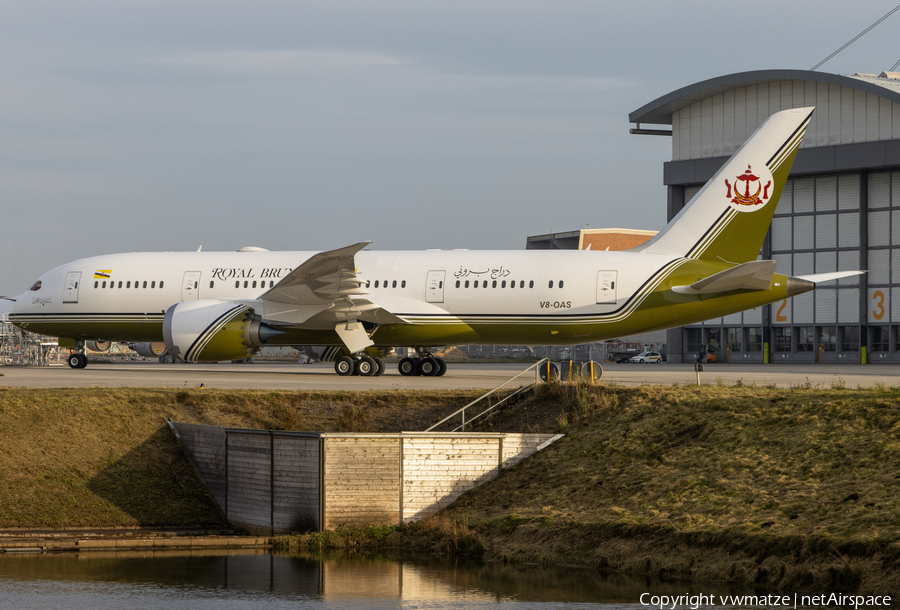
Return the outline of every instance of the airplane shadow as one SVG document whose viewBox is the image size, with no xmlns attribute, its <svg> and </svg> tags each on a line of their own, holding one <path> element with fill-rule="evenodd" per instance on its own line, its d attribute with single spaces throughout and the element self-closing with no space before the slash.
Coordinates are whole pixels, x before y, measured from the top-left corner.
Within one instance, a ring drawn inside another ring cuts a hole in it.
<svg viewBox="0 0 900 610">
<path fill-rule="evenodd" d="M 104 466 L 87 484 L 89 490 L 113 505 L 123 514 L 110 514 L 116 525 L 164 526 L 225 525 L 226 523 L 217 506 L 168 427 L 163 425 L 142 443 L 120 457 L 110 454 Z"/>
</svg>

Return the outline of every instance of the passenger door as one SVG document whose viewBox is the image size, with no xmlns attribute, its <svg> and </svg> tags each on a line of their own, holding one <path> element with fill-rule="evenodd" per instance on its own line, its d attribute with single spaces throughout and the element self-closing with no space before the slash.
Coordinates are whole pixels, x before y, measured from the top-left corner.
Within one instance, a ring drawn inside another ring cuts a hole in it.
<svg viewBox="0 0 900 610">
<path fill-rule="evenodd" d="M 444 284 L 446 271 L 440 270 L 434 270 L 428 272 L 426 284 L 426 302 L 435 303 L 443 303 L 444 299 Z"/>
<path fill-rule="evenodd" d="M 616 287 L 617 277 L 617 271 L 601 271 L 598 273 L 597 288 L 597 304 L 615 304 L 617 300 L 617 291 Z"/>
<path fill-rule="evenodd" d="M 199 298 L 199 281 L 202 273 L 198 271 L 185 271 L 182 292 L 182 301 L 195 300 Z"/>
<path fill-rule="evenodd" d="M 78 303 L 78 291 L 82 272 L 67 272 L 64 289 L 63 303 Z"/>
</svg>

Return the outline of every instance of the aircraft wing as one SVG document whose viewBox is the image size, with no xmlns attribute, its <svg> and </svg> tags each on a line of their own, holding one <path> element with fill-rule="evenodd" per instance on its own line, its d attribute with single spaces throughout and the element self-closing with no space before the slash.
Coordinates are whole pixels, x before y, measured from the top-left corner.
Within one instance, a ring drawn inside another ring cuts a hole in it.
<svg viewBox="0 0 900 610">
<path fill-rule="evenodd" d="M 407 322 L 366 298 L 369 292 L 363 288 L 357 275 L 354 257 L 358 252 L 371 243 L 367 241 L 331 251 L 317 253 L 299 266 L 259 298 L 265 303 L 265 321 L 278 325 L 322 329 L 327 328 L 334 329 L 351 352 L 359 351 L 373 344 L 361 323 L 363 321 L 378 324 Z"/>
<path fill-rule="evenodd" d="M 366 241 L 335 250 L 317 253 L 295 269 L 272 288 L 259 297 L 266 301 L 277 303 L 307 305 L 319 305 L 348 297 L 369 294 L 361 286 L 357 277 L 354 255 L 372 242 Z"/>
<path fill-rule="evenodd" d="M 760 260 L 741 264 L 698 281 L 690 285 L 672 287 L 672 291 L 679 294 L 696 295 L 704 295 L 720 293 L 735 290 L 768 290 L 777 263 L 773 260 Z"/>
</svg>

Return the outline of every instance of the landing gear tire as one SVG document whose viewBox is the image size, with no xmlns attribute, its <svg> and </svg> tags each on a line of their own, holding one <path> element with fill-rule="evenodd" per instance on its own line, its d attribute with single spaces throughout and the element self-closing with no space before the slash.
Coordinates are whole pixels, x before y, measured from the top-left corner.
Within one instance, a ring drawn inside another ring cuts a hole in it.
<svg viewBox="0 0 900 610">
<path fill-rule="evenodd" d="M 335 362 L 335 372 L 340 376 L 349 376 L 353 374 L 355 370 L 355 361 L 351 358 L 347 356 L 340 356 Z"/>
<path fill-rule="evenodd" d="M 414 376 L 420 374 L 417 360 L 409 357 L 401 359 L 398 365 L 398 370 L 402 376 Z"/>
<path fill-rule="evenodd" d="M 371 357 L 365 356 L 358 359 L 355 363 L 355 374 L 366 377 L 373 376 L 376 372 L 378 368 L 374 360 Z"/>
<path fill-rule="evenodd" d="M 439 376 L 438 377 L 442 376 L 446 373 L 447 369 L 447 365 L 443 359 L 439 357 L 435 357 L 434 360 L 438 363 L 439 369 L 435 376 Z"/>
<path fill-rule="evenodd" d="M 380 376 L 384 374 L 386 367 L 384 360 L 377 357 L 373 359 L 376 366 L 376 370 L 373 376 Z"/>
<path fill-rule="evenodd" d="M 84 354 L 76 353 L 69 356 L 67 360 L 68 365 L 73 369 L 84 369 L 87 365 L 87 359 Z"/>
<path fill-rule="evenodd" d="M 419 371 L 422 376 L 437 376 L 440 370 L 440 366 L 435 358 L 431 357 L 427 357 L 420 360 L 419 365 Z"/>
</svg>

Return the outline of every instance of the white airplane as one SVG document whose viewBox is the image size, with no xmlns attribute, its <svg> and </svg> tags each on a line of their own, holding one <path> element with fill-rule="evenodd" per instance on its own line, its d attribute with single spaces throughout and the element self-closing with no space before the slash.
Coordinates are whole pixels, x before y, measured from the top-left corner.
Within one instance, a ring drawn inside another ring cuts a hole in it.
<svg viewBox="0 0 900 610">
<path fill-rule="evenodd" d="M 325 360 L 334 360 L 338 375 L 379 375 L 385 371 L 379 348 L 415 345 L 417 358 L 404 358 L 398 366 L 402 375 L 442 375 L 447 367 L 428 347 L 473 344 L 572 345 L 689 324 L 778 301 L 813 289 L 816 283 L 858 273 L 853 271 L 794 278 L 774 273 L 775 261 L 756 260 L 813 108 L 777 112 L 761 126 L 677 216 L 652 241 L 630 251 L 468 251 L 384 252 L 364 250 L 369 241 L 326 252 L 272 252 L 250 247 L 236 252 L 132 253 L 78 259 L 45 273 L 27 292 L 17 297 L 8 320 L 26 330 L 59 337 L 62 344 L 76 349 L 67 362 L 73 368 L 84 368 L 86 341 L 138 342 L 138 349 L 191 362 L 234 360 L 249 357 L 265 345 L 322 345 Z"/>
</svg>

